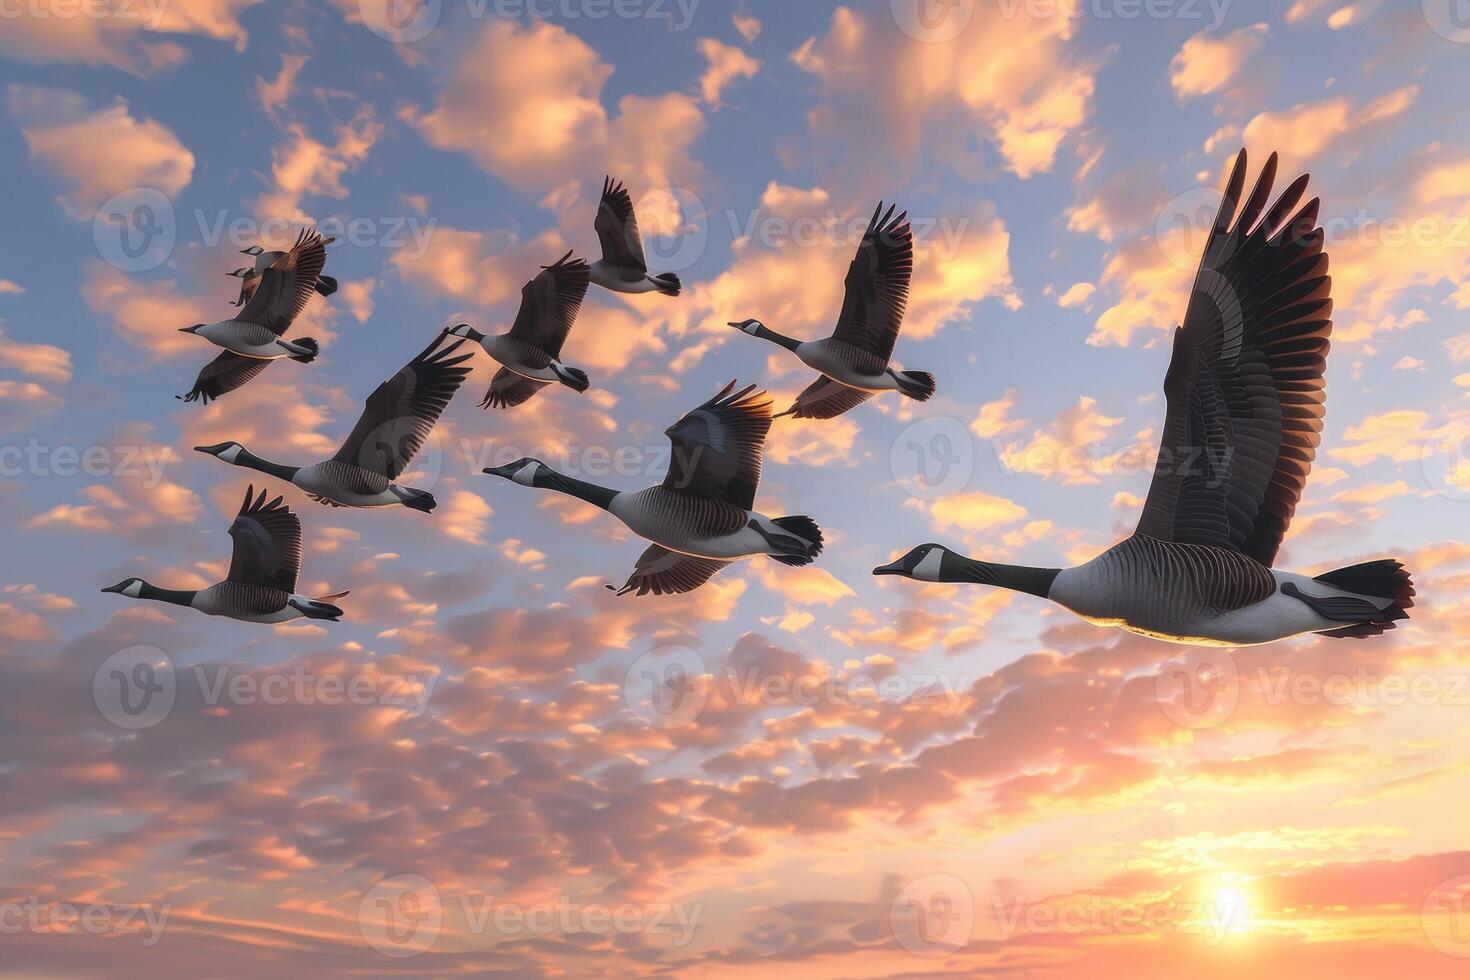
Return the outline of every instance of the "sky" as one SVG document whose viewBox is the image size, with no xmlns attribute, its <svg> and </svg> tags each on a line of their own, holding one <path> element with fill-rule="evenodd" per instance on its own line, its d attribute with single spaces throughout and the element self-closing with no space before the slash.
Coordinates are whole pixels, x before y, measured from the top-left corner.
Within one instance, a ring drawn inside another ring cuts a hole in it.
<svg viewBox="0 0 1470 980">
<path fill-rule="evenodd" d="M 0 977 L 551 976 L 1462 977 L 1470 960 L 1470 842 L 1465 841 L 1470 627 L 1470 138 L 1463 126 L 1470 20 L 1453 0 L 923 0 L 834 4 L 743 0 L 361 0 L 15 0 L 0 7 L 0 160 L 9 224 L 0 247 L 0 879 Z M 1087 560 L 1136 526 L 1160 430 L 1169 343 L 1230 161 L 1244 146 L 1253 174 L 1272 150 L 1321 197 L 1336 307 L 1323 447 L 1277 566 L 1312 573 L 1389 555 L 1411 566 L 1420 595 L 1409 623 L 1369 642 L 1309 638 L 1241 650 L 1192 650 L 1090 626 L 1031 596 L 870 576 L 870 569 L 927 540 L 985 559 L 1052 566 Z M 98 591 L 133 574 L 165 587 L 203 588 L 227 572 L 230 522 L 253 475 L 190 450 L 229 438 L 286 463 L 331 455 L 372 390 L 449 324 L 508 329 L 524 282 L 567 250 L 597 258 L 592 220 L 605 173 L 629 183 L 653 268 L 682 276 L 679 298 L 589 293 L 563 354 L 593 379 L 585 395 L 552 388 L 508 413 L 477 408 L 494 366 L 481 354 L 406 481 L 435 492 L 438 511 L 327 509 L 270 480 L 304 524 L 303 592 L 351 590 L 343 622 L 252 626 Z M 760 384 L 782 403 L 811 380 L 793 356 L 725 325 L 751 316 L 801 339 L 828 334 L 862 227 L 879 199 L 909 210 L 917 241 L 912 293 L 896 360 L 937 376 L 938 395 L 923 405 L 889 393 L 829 422 L 779 420 L 770 433 L 758 510 L 815 517 L 828 545 L 807 569 L 744 560 L 685 597 L 614 597 L 644 545 L 594 507 L 480 475 L 524 454 L 620 490 L 657 484 L 668 461 L 664 429 L 731 379 Z M 228 316 L 247 245 L 284 246 L 311 224 L 337 236 L 325 266 L 342 288 L 311 303 L 293 332 L 322 342 L 315 364 L 282 362 L 210 406 L 178 402 L 214 349 L 178 328 Z"/>
</svg>

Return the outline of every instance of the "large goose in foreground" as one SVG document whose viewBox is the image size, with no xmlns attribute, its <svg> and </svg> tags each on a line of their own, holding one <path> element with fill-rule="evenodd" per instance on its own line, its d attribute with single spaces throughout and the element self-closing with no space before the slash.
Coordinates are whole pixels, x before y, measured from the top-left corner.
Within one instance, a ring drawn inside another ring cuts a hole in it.
<svg viewBox="0 0 1470 980">
<path fill-rule="evenodd" d="M 922 545 L 873 572 L 930 581 L 987 584 L 1049 598 L 1090 622 L 1179 643 L 1221 646 L 1257 644 L 1308 633 L 1357 638 L 1381 634 L 1406 617 L 1415 592 L 1408 572 L 1395 560 L 1378 560 L 1312 576 L 1271 568 L 1305 485 L 1320 439 L 1325 400 L 1324 374 L 1331 327 L 1330 281 L 1316 198 L 1294 212 L 1308 181 L 1304 174 L 1267 207 L 1278 159 L 1272 154 L 1235 221 L 1246 172 L 1246 152 L 1239 152 L 1204 252 L 1163 387 L 1168 403 L 1158 462 L 1140 522 L 1132 536 L 1084 565 L 1063 569 L 1016 566 L 971 560 L 935 544 Z"/>
<path fill-rule="evenodd" d="M 735 559 L 764 554 L 785 565 L 806 566 L 822 551 L 823 537 L 815 522 L 804 516 L 770 518 L 752 510 L 761 469 L 764 442 L 772 422 L 771 399 L 751 385 L 735 393 L 733 381 L 711 399 L 691 411 L 666 431 L 672 443 L 671 466 L 662 484 L 635 492 L 620 492 L 565 476 L 539 461 L 526 458 L 484 471 L 519 484 L 569 494 L 606 510 L 651 544 L 618 594 L 665 594 L 691 592 Z"/>
<path fill-rule="evenodd" d="M 892 205 L 884 215 L 881 201 L 872 217 L 845 278 L 845 298 L 832 337 L 803 342 L 772 331 L 755 318 L 728 324 L 791 351 L 806 365 L 822 375 L 798 395 L 793 405 L 781 414 L 804 418 L 826 419 L 841 415 L 880 391 L 894 390 L 919 401 L 927 401 L 935 391 L 934 377 L 926 372 L 896 370 L 889 363 L 905 312 L 913 264 L 913 238 L 905 213 L 894 216 Z"/>
<path fill-rule="evenodd" d="M 284 335 L 320 284 L 327 240 L 314 230 L 302 230 L 291 251 L 284 253 L 249 282 L 256 283 L 243 309 L 232 319 L 182 328 L 182 332 L 195 334 L 225 350 L 202 369 L 191 392 L 177 397 L 187 402 L 212 400 L 247 383 L 273 361 L 285 357 L 306 364 L 315 359 L 320 348 L 313 338 L 284 339 Z"/>
<path fill-rule="evenodd" d="M 650 275 L 646 262 L 643 244 L 631 198 L 625 185 L 606 176 L 594 225 L 602 250 L 602 258 L 590 267 L 591 281 L 611 291 L 623 293 L 643 293 L 656 291 L 669 296 L 678 296 L 681 289 L 680 279 L 674 272 Z"/>
<path fill-rule="evenodd" d="M 523 287 L 521 304 L 516 318 L 508 334 L 489 337 L 463 323 L 450 329 L 450 333 L 478 344 L 495 360 L 504 366 L 495 375 L 480 407 L 510 408 L 523 403 L 549 384 L 559 382 L 580 393 L 587 390 L 589 382 L 586 372 L 560 363 L 561 349 L 569 333 L 588 287 L 589 267 L 583 259 L 572 260 L 570 251 L 551 266 L 547 266 Z"/>
<path fill-rule="evenodd" d="M 236 441 L 194 448 L 235 465 L 254 469 L 296 485 L 320 503 L 336 506 L 374 507 L 400 504 L 423 513 L 432 512 L 437 503 L 430 491 L 397 485 L 394 481 L 405 471 L 470 369 L 462 365 L 472 354 L 451 355 L 465 342 L 461 339 L 442 349 L 439 345 L 449 334 L 446 329 L 424 350 L 369 396 L 363 413 L 342 446 L 331 459 L 305 466 L 282 465 L 253 455 Z"/>
<path fill-rule="evenodd" d="M 101 591 L 186 606 L 207 614 L 256 623 L 279 623 L 299 618 L 338 622 L 343 610 L 327 601 L 345 597 L 348 591 L 317 598 L 295 594 L 302 556 L 302 536 L 299 518 L 283 505 L 281 496 L 267 502 L 265 489 L 256 497 L 253 486 L 248 488 L 240 509 L 228 532 L 233 540 L 232 561 L 225 580 L 202 590 L 175 590 L 156 587 L 140 578 L 131 577 Z"/>
</svg>

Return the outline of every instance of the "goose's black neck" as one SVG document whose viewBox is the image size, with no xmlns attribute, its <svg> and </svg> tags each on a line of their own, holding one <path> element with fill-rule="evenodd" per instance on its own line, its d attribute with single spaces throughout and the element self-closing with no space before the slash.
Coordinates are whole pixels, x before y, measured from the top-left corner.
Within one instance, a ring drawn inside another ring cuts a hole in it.
<svg viewBox="0 0 1470 980">
<path fill-rule="evenodd" d="M 1047 598 L 1060 569 L 992 563 L 955 555 L 952 561 L 943 562 L 940 580 L 948 582 L 978 583 Z"/>
<path fill-rule="evenodd" d="M 770 341 L 788 350 L 795 350 L 802 342 L 795 339 L 775 332 L 764 326 L 757 326 L 754 331 L 754 336 Z"/>
<path fill-rule="evenodd" d="M 290 483 L 301 467 L 297 466 L 290 466 L 269 461 L 255 455 L 247 450 L 241 449 L 234 462 L 238 465 L 257 470 Z"/>
<path fill-rule="evenodd" d="M 190 606 L 197 593 L 197 590 L 176 590 L 160 588 L 145 582 L 141 585 L 139 598 L 165 602 L 185 606 Z"/>
<path fill-rule="evenodd" d="M 533 485 L 539 488 L 551 490 L 576 497 L 604 509 L 608 508 L 618 492 L 595 484 L 573 478 L 560 473 L 542 463 L 534 475 Z"/>
</svg>

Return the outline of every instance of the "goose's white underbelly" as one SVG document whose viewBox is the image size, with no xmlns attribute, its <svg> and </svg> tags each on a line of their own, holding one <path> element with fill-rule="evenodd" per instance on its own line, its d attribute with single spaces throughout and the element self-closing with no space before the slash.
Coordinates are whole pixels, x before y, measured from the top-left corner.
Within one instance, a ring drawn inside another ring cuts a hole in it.
<svg viewBox="0 0 1470 980">
<path fill-rule="evenodd" d="M 232 321 L 226 321 L 219 323 L 211 324 L 198 331 L 198 335 L 215 345 L 245 357 L 264 360 L 273 360 L 287 356 L 289 352 L 278 343 L 279 338 L 265 327 L 251 324 L 238 324 Z"/>
<path fill-rule="evenodd" d="M 599 260 L 590 266 L 589 277 L 593 283 L 615 292 L 636 294 L 656 291 L 659 287 L 646 275 L 634 280 L 624 279 L 618 271 L 606 265 L 604 260 Z"/>
<path fill-rule="evenodd" d="M 382 490 L 371 490 L 350 486 L 337 475 L 346 468 L 346 464 L 327 461 L 298 469 L 292 481 L 296 486 L 310 494 L 327 498 L 344 506 L 359 507 L 375 507 L 401 504 L 401 498 L 393 492 L 391 483 L 380 477 L 384 485 Z"/>
<path fill-rule="evenodd" d="M 797 346 L 795 353 L 809 367 L 847 386 L 866 391 L 877 391 L 897 390 L 899 386 L 895 378 L 886 372 L 874 374 L 860 372 L 838 357 L 833 356 L 831 349 L 820 342 L 807 342 Z"/>
<path fill-rule="evenodd" d="M 558 377 L 549 365 L 538 369 L 528 366 L 521 357 L 517 356 L 518 345 L 501 336 L 486 337 L 481 346 L 488 355 L 512 373 L 530 379 L 548 382 L 558 382 Z"/>
<path fill-rule="evenodd" d="M 698 557 L 729 559 L 772 553 L 773 548 L 761 534 L 747 525 L 729 533 L 706 536 L 689 530 L 672 526 L 667 517 L 647 507 L 636 493 L 619 493 L 606 508 L 637 535 L 671 551 Z M 747 511 L 748 517 L 758 518 L 777 531 L 767 518 Z"/>
</svg>

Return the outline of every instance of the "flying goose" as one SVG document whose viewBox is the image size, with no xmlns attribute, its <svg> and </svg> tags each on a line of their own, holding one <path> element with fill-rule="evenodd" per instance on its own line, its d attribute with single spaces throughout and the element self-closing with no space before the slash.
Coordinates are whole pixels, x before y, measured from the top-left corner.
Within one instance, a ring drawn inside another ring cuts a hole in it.
<svg viewBox="0 0 1470 980">
<path fill-rule="evenodd" d="M 347 590 L 316 599 L 295 593 L 302 555 L 302 536 L 299 518 L 283 504 L 280 495 L 267 503 L 264 488 L 257 498 L 251 485 L 228 532 L 233 541 L 232 561 L 225 580 L 202 590 L 175 590 L 156 587 L 140 578 L 131 577 L 101 591 L 187 606 L 209 615 L 257 623 L 277 623 L 303 618 L 338 622 L 343 610 L 327 601 L 348 596 Z"/>
<path fill-rule="evenodd" d="M 599 208 L 594 224 L 602 249 L 602 258 L 590 266 L 590 280 L 611 291 L 623 293 L 642 293 L 656 291 L 669 296 L 678 296 L 682 286 L 679 277 L 673 272 L 650 275 L 646 263 L 643 246 L 631 198 L 625 186 L 609 177 L 605 177 Z"/>
<path fill-rule="evenodd" d="M 927 401 L 935 391 L 934 377 L 926 372 L 896 370 L 889 363 L 906 307 L 913 264 L 913 239 L 905 212 L 894 218 L 892 205 L 884 215 L 881 201 L 872 217 L 846 276 L 844 301 L 835 330 L 830 338 L 804 342 L 773 332 L 757 319 L 733 321 L 728 325 L 791 350 L 805 364 L 822 375 L 798 395 L 793 405 L 780 415 L 820 419 L 836 417 L 859 405 L 877 391 L 894 390 L 919 401 Z"/>
<path fill-rule="evenodd" d="M 557 381 L 580 393 L 587 390 L 589 383 L 586 372 L 560 364 L 561 348 L 572 326 L 588 286 L 590 269 L 584 259 L 571 260 L 571 250 L 551 266 L 547 266 L 523 287 L 521 304 L 515 321 L 507 334 L 489 337 L 465 324 L 455 325 L 449 333 L 477 343 L 495 360 L 504 366 L 495 375 L 480 407 L 508 408 L 521 404 L 547 385 Z"/>
<path fill-rule="evenodd" d="M 1258 644 L 1308 633 L 1357 638 L 1381 634 L 1406 617 L 1415 591 L 1409 574 L 1397 560 L 1378 560 L 1311 576 L 1271 568 L 1301 495 L 1319 444 L 1325 401 L 1324 373 L 1331 329 L 1331 284 L 1315 198 L 1292 214 L 1307 185 L 1306 174 L 1296 180 L 1266 209 L 1278 162 L 1272 154 L 1234 223 L 1246 172 L 1246 152 L 1240 150 L 1199 267 L 1183 325 L 1175 331 L 1172 358 L 1164 383 L 1167 405 L 1159 459 L 1139 525 L 1133 535 L 1084 565 L 1063 569 L 1022 567 L 972 560 L 934 544 L 922 545 L 873 572 L 929 581 L 982 583 L 1050 598 L 1087 621 L 1179 643 L 1227 646 Z"/>
<path fill-rule="evenodd" d="M 239 297 L 233 305 L 239 307 L 248 302 L 258 286 L 260 277 L 266 269 L 286 257 L 290 253 L 279 251 L 266 251 L 259 244 L 240 250 L 242 254 L 251 255 L 254 259 L 253 266 L 237 269 L 227 274 L 242 279 Z M 320 274 L 314 287 L 319 296 L 328 297 L 335 293 L 339 287 L 336 278 Z M 332 237 L 328 237 L 324 239 L 324 245 L 331 245 L 336 239 Z"/>
<path fill-rule="evenodd" d="M 245 284 L 254 283 L 244 308 L 232 319 L 182 328 L 182 332 L 198 335 L 225 350 L 202 369 L 191 392 L 177 397 L 187 402 L 210 400 L 239 387 L 258 375 L 272 361 L 283 357 L 309 364 L 320 350 L 316 340 L 307 337 L 289 341 L 282 337 L 319 286 L 327 240 L 313 230 L 303 230 L 289 253 L 269 253 L 281 256 Z"/>
<path fill-rule="evenodd" d="M 483 470 L 518 484 L 572 495 L 606 510 L 640 536 L 654 543 L 639 558 L 634 571 L 616 594 L 669 594 L 693 591 L 735 559 L 762 554 L 793 567 L 809 564 L 822 551 L 823 535 L 814 521 L 804 516 L 769 518 L 752 510 L 761 469 L 763 445 L 772 422 L 771 399 L 752 385 L 732 394 L 733 381 L 712 398 L 691 411 L 666 431 L 672 445 L 671 466 L 662 484 L 635 492 L 619 492 L 563 475 L 538 460 L 523 458 L 506 465 Z"/>
<path fill-rule="evenodd" d="M 470 369 L 460 365 L 472 355 L 451 356 L 464 340 L 437 349 L 450 332 L 444 329 L 431 344 L 368 397 L 364 411 L 346 440 L 331 459 L 305 466 L 290 466 L 261 459 L 234 441 L 194 448 L 231 464 L 251 468 L 294 484 L 317 502 L 333 506 L 372 507 L 399 504 L 428 514 L 437 505 L 434 496 L 426 490 L 400 486 L 393 481 L 404 472 Z"/>
</svg>

